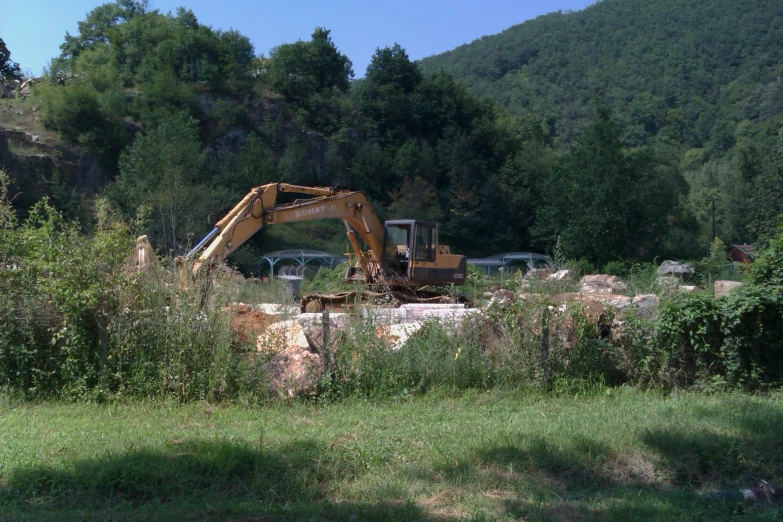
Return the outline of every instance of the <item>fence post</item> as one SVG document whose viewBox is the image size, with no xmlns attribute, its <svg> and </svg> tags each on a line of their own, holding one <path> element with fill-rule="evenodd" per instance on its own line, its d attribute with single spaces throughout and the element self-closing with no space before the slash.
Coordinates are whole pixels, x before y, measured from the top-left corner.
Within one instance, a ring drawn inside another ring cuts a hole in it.
<svg viewBox="0 0 783 522">
<path fill-rule="evenodd" d="M 331 362 L 330 339 L 330 330 L 329 311 L 325 309 L 322 315 L 322 354 L 324 366 L 324 376 L 327 377 L 331 375 Z"/>
<path fill-rule="evenodd" d="M 548 322 L 549 310 L 548 306 L 544 306 L 542 310 L 541 335 L 540 345 L 541 349 L 541 368 L 544 387 L 548 387 L 548 363 L 549 341 L 549 326 Z"/>
</svg>

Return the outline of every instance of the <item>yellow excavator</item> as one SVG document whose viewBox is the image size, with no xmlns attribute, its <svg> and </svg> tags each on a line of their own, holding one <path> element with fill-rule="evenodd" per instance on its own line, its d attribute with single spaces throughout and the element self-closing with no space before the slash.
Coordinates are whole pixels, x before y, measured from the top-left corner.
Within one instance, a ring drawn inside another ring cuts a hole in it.
<svg viewBox="0 0 783 522">
<path fill-rule="evenodd" d="M 353 251 L 346 254 L 348 261 L 345 277 L 346 282 L 365 284 L 369 289 L 359 292 L 343 292 L 339 294 L 306 296 L 302 301 L 302 310 L 315 311 L 328 307 L 338 308 L 361 293 L 368 297 L 389 297 L 398 302 L 447 302 L 456 300 L 467 303 L 469 299 L 464 296 L 455 296 L 423 288 L 435 285 L 463 285 L 466 277 L 466 256 L 451 254 L 448 246 L 439 244 L 437 224 L 408 219 L 387 221 L 383 225 L 362 192 L 325 187 L 308 187 L 282 183 L 274 183 L 253 188 L 186 256 L 178 259 L 179 266 L 188 266 L 187 260 L 193 263 L 192 274 L 196 275 L 202 270 L 223 260 L 266 225 L 325 219 L 340 219 L 345 223 L 348 239 Z M 277 197 L 281 192 L 313 196 L 290 203 L 277 204 Z"/>
</svg>

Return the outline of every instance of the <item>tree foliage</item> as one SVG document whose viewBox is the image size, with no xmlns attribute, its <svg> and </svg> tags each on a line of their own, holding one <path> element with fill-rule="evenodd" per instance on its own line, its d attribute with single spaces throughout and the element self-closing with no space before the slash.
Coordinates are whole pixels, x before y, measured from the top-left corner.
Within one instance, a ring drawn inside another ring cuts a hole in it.
<svg viewBox="0 0 783 522">
<path fill-rule="evenodd" d="M 770 70 L 779 55 L 773 41 L 780 28 L 778 12 L 766 5 L 723 6 L 725 0 L 708 1 L 708 31 L 727 29 L 729 15 L 742 21 L 743 32 L 730 31 L 720 38 L 699 33 L 702 5 L 686 1 L 677 12 L 660 0 L 631 0 L 632 9 L 618 0 L 607 0 L 578 13 L 548 15 L 418 64 L 398 45 L 376 49 L 362 81 L 352 83 L 352 61 L 340 51 L 328 29 L 317 27 L 309 40 L 278 45 L 268 58 L 255 58 L 248 39 L 235 31 L 220 32 L 201 24 L 187 8 L 163 15 L 142 1 L 118 0 L 90 11 L 75 36 L 67 35 L 60 55 L 52 63 L 50 80 L 35 88 L 44 109 L 43 122 L 68 141 L 100 153 L 119 175 L 108 193 L 130 215 L 146 215 L 152 236 L 160 249 L 179 252 L 209 229 L 208 217 L 214 220 L 253 185 L 275 181 L 348 187 L 366 192 L 379 215 L 437 220 L 441 239 L 457 252 L 480 256 L 505 251 L 547 251 L 557 243 L 571 257 L 601 264 L 614 260 L 701 256 L 710 240 L 711 201 L 715 200 L 718 234 L 726 243 L 762 240 L 774 230 L 775 217 L 783 212 L 780 185 L 781 82 Z M 259 254 L 269 246 L 297 248 L 321 240 L 326 226 L 309 238 L 304 231 L 281 236 L 265 229 L 248 246 Z M 335 252 L 342 250 L 344 239 L 337 225 L 332 238 Z M 56 72 L 65 73 L 65 86 L 54 81 Z M 765 34 L 758 24 L 772 20 Z"/>
<path fill-rule="evenodd" d="M 546 124 L 556 145 L 567 146 L 577 143 L 592 121 L 594 100 L 599 99 L 611 110 L 624 142 L 630 147 L 651 146 L 671 165 L 678 162 L 691 190 L 686 210 L 693 222 L 693 231 L 668 244 L 684 255 L 694 255 L 684 244 L 705 245 L 711 241 L 711 199 L 719 198 L 716 211 L 718 234 L 728 243 L 748 243 L 763 238 L 767 231 L 764 224 L 783 210 L 780 201 L 766 195 L 780 192 L 768 175 L 760 176 L 783 122 L 783 83 L 780 78 L 783 59 L 783 12 L 775 2 L 712 0 L 705 2 L 690 0 L 675 4 L 661 0 L 603 0 L 579 12 L 551 13 L 420 62 L 426 76 L 447 72 L 479 95 L 492 97 L 514 114 L 531 114 Z"/>
<path fill-rule="evenodd" d="M 120 174 L 111 192 L 129 211 L 146 220 L 147 229 L 151 238 L 162 251 L 178 255 L 200 239 L 208 227 L 208 215 L 226 204 L 226 191 L 211 184 L 205 175 L 205 156 L 198 139 L 196 122 L 182 115 L 177 115 L 164 122 L 148 134 L 138 138 L 120 159 Z"/>
<path fill-rule="evenodd" d="M 678 185 L 683 185 L 682 180 L 670 179 L 668 173 L 657 170 L 654 154 L 648 149 L 625 150 L 618 128 L 605 108 L 599 108 L 595 119 L 571 150 L 562 157 L 554 172 L 543 185 L 541 207 L 534 230 L 539 237 L 552 245 L 559 236 L 567 255 L 573 259 L 582 256 L 602 264 L 611 260 L 643 257 L 646 252 L 655 251 L 657 244 L 665 236 L 673 214 L 677 207 Z"/>
<path fill-rule="evenodd" d="M 4 41 L 0 38 L 0 79 L 7 80 L 21 77 L 20 65 L 11 60 L 11 53 L 8 49 Z"/>
<path fill-rule="evenodd" d="M 284 96 L 286 100 L 302 103 L 314 95 L 332 90 L 347 92 L 350 86 L 350 80 L 353 76 L 352 64 L 346 55 L 340 53 L 331 38 L 329 30 L 319 27 L 313 31 L 310 42 L 299 41 L 292 44 L 284 44 L 272 49 L 267 75 L 269 86 Z"/>
</svg>

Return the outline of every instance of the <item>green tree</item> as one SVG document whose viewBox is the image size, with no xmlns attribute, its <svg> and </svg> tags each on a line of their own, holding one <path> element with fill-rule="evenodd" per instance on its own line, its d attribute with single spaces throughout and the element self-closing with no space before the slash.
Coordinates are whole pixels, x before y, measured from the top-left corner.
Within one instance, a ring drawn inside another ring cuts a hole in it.
<svg viewBox="0 0 783 522">
<path fill-rule="evenodd" d="M 103 102 L 105 98 L 89 84 L 77 81 L 65 86 L 52 86 L 44 91 L 43 102 L 44 107 L 43 122 L 46 127 L 58 131 L 65 140 L 83 146 L 87 151 L 100 153 L 106 163 L 110 164 L 115 161 L 125 143 L 126 136 L 121 124 L 107 109 Z"/>
<path fill-rule="evenodd" d="M 364 85 L 368 87 L 369 93 L 388 86 L 406 93 L 411 93 L 421 83 L 423 76 L 416 64 L 410 60 L 406 52 L 399 44 L 395 43 L 393 47 L 377 48 L 366 71 Z"/>
<path fill-rule="evenodd" d="M 783 221 L 780 216 L 783 215 L 783 128 L 781 128 L 777 142 L 771 149 L 763 163 L 763 168 L 753 181 L 752 197 L 748 203 L 753 218 L 749 227 L 754 239 L 764 241 L 779 234 L 779 228 Z"/>
<path fill-rule="evenodd" d="M 415 63 L 411 62 L 405 50 L 395 43 L 394 47 L 378 48 L 372 58 L 361 86 L 359 97 L 360 104 L 365 114 L 371 117 L 381 133 L 394 143 L 401 143 L 409 137 L 415 126 L 415 106 L 412 94 L 422 80 L 422 75 Z"/>
<path fill-rule="evenodd" d="M 542 201 L 533 231 L 535 236 L 546 245 L 552 246 L 559 235 L 566 255 L 572 258 L 584 257 L 598 264 L 625 258 L 652 257 L 655 245 L 661 242 L 668 232 L 669 224 L 668 218 L 677 206 L 681 195 L 676 184 L 656 168 L 656 159 L 649 149 L 625 150 L 617 127 L 606 108 L 599 108 L 595 119 L 570 151 L 564 155 L 552 174 L 542 185 Z"/>
<path fill-rule="evenodd" d="M 299 41 L 294 43 L 280 45 L 272 50 L 267 75 L 269 86 L 284 96 L 287 101 L 303 103 L 313 95 L 334 89 L 340 92 L 347 92 L 350 87 L 350 80 L 353 76 L 352 64 L 346 55 L 340 53 L 330 37 L 330 31 L 318 26 L 312 34 L 310 42 Z"/>
<path fill-rule="evenodd" d="M 83 52 L 101 45 L 108 45 L 112 37 L 117 35 L 117 29 L 120 24 L 137 16 L 143 15 L 147 11 L 148 1 L 144 0 L 139 1 L 133 0 L 118 0 L 98 6 L 88 13 L 85 20 L 77 22 L 79 34 L 74 36 L 66 31 L 65 42 L 60 46 L 61 54 L 53 63 L 54 72 L 59 72 L 63 69 L 73 65 L 76 58 Z"/>
<path fill-rule="evenodd" d="M 391 160 L 386 152 L 379 146 L 370 142 L 365 142 L 357 152 L 349 168 L 352 188 L 363 191 L 372 201 L 388 205 L 391 197 L 390 192 L 394 190 L 394 181 L 391 174 Z"/>
<path fill-rule="evenodd" d="M 233 201 L 228 195 L 225 188 L 214 186 L 207 177 L 204 166 L 206 157 L 198 139 L 197 122 L 181 114 L 170 118 L 148 134 L 138 137 L 133 144 L 120 158 L 120 174 L 109 190 L 110 196 L 124 207 L 127 212 L 146 219 L 146 226 L 152 242 L 160 250 L 167 253 L 180 254 L 205 234 L 209 226 L 209 215 L 219 213 Z"/>
<path fill-rule="evenodd" d="M 0 38 L 0 79 L 7 80 L 17 78 L 21 78 L 20 65 L 10 59 L 11 54 L 4 41 Z"/>
<path fill-rule="evenodd" d="M 391 194 L 391 203 L 389 207 L 389 216 L 393 219 L 416 219 L 436 223 L 442 222 L 443 213 L 439 205 L 437 191 L 433 185 L 420 177 L 405 178 L 400 189 Z"/>
</svg>

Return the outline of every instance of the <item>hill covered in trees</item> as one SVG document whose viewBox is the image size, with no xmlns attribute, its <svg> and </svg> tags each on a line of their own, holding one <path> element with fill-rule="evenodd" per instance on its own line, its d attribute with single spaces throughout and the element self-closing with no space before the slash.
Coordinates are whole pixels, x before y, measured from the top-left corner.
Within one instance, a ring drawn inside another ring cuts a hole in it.
<svg viewBox="0 0 783 522">
<path fill-rule="evenodd" d="M 691 188 L 690 208 L 703 228 L 707 223 L 708 200 L 718 196 L 718 233 L 727 241 L 751 240 L 763 226 L 753 220 L 757 210 L 771 203 L 763 195 L 770 191 L 780 193 L 781 185 L 761 176 L 763 157 L 773 153 L 783 118 L 783 7 L 779 2 L 713 0 L 670 2 L 662 0 L 603 0 L 579 12 L 548 14 L 419 62 L 424 74 L 447 72 L 479 95 L 493 98 L 514 114 L 525 114 L 544 122 L 555 144 L 561 149 L 576 142 L 594 117 L 596 101 L 610 108 L 628 147 L 650 145 L 674 155 Z M 759 222 L 780 211 L 780 199 L 775 210 L 768 208 Z"/>
<path fill-rule="evenodd" d="M 780 211 L 783 156 L 778 105 L 780 45 L 774 38 L 779 15 L 765 4 L 746 4 L 731 33 L 751 42 L 732 55 L 730 42 L 716 50 L 707 43 L 725 40 L 720 31 L 737 8 L 717 2 L 683 4 L 682 28 L 663 16 L 674 11 L 657 1 L 604 2 L 579 13 L 549 15 L 417 64 L 398 45 L 376 50 L 362 82 L 353 82 L 352 65 L 325 28 L 316 28 L 310 40 L 281 44 L 267 56 L 258 56 L 247 38 L 235 31 L 218 31 L 200 23 L 187 8 L 170 15 L 148 10 L 144 1 L 120 0 L 91 10 L 75 35 L 67 35 L 47 74 L 26 102 L 30 121 L 38 121 L 68 145 L 99 156 L 113 178 L 104 194 L 145 232 L 161 252 L 180 253 L 200 238 L 213 222 L 253 186 L 274 181 L 351 187 L 365 192 L 382 218 L 409 217 L 440 222 L 441 239 L 458 252 L 477 255 L 513 250 L 549 250 L 559 241 L 562 254 L 600 264 L 613 260 L 698 256 L 709 238 L 704 201 L 719 195 L 719 235 L 726 241 L 763 239 Z M 340 225 L 316 222 L 276 232 L 267 227 L 234 257 L 248 271 L 259 253 L 284 247 L 319 247 L 339 252 L 345 238 Z M 84 217 L 92 199 L 51 190 L 49 194 L 66 215 Z M 706 34 L 699 42 L 647 34 L 695 35 L 699 26 Z"/>
</svg>

